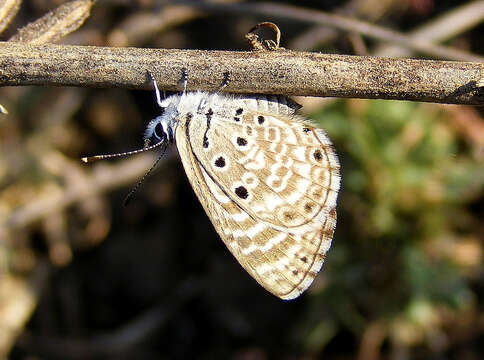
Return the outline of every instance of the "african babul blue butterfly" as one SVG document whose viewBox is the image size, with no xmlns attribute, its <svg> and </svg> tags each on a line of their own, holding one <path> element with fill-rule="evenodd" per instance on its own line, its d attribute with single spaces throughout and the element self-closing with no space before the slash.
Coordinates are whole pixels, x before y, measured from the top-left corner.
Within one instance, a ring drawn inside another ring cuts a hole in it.
<svg viewBox="0 0 484 360">
<path fill-rule="evenodd" d="M 228 76 L 218 92 L 186 92 L 187 76 L 183 70 L 183 93 L 162 99 L 156 81 L 150 75 L 161 114 L 151 121 L 146 128 L 144 148 L 126 153 L 82 158 L 85 162 L 117 156 L 128 155 L 160 147 L 166 149 L 167 145 L 175 143 L 188 179 L 217 232 L 227 247 L 246 271 L 261 285 L 271 293 L 283 299 L 294 299 L 308 288 L 321 268 L 331 243 L 336 222 L 336 202 L 340 184 L 340 166 L 331 142 L 324 132 L 296 113 L 300 106 L 283 96 L 245 95 L 223 94 L 219 91 L 228 84 Z"/>
</svg>

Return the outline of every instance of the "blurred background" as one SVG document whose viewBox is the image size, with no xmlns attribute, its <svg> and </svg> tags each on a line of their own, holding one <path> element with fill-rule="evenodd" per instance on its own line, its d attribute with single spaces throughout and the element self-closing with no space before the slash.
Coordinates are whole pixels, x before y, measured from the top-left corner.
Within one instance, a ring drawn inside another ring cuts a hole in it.
<svg viewBox="0 0 484 360">
<path fill-rule="evenodd" d="M 119 89 L 53 88 L 39 87 L 0 88 L 0 102 L 9 113 L 0 115 L 0 358 L 23 359 L 182 359 L 186 358 L 258 360 L 271 359 L 480 359 L 484 353 L 484 110 L 477 107 L 408 102 L 298 98 L 303 114 L 315 120 L 332 137 L 342 165 L 342 188 L 339 199 L 337 229 L 324 268 L 308 291 L 295 301 L 281 301 L 262 289 L 239 265 L 220 240 L 189 185 L 174 146 L 125 208 L 122 200 L 156 158 L 157 153 L 90 164 L 80 163 L 81 156 L 126 151 L 142 147 L 144 127 L 158 112 L 151 92 Z M 216 10 L 216 4 L 235 5 L 243 1 L 218 1 L 208 10 L 157 0 L 97 0 L 86 23 L 57 43 L 86 45 L 197 49 L 248 50 L 243 35 L 260 21 L 275 21 L 282 31 L 282 46 L 288 49 L 343 54 L 433 58 L 368 36 L 291 19 L 289 8 L 284 18 L 240 10 Z M 413 39 L 422 39 L 484 57 L 484 1 L 386 0 L 318 1 L 275 1 L 266 3 L 279 6 L 293 5 L 353 18 L 399 32 Z M 16 31 L 64 3 L 59 0 L 25 0 L 2 35 L 4 41 L 15 35 Z"/>
</svg>

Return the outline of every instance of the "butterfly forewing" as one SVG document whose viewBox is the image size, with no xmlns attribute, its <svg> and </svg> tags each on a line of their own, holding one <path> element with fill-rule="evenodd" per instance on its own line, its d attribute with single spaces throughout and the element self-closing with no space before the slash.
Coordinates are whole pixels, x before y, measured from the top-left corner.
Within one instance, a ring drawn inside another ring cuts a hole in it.
<svg viewBox="0 0 484 360">
<path fill-rule="evenodd" d="M 243 267 L 264 287 L 275 295 L 285 299 L 295 298 L 310 285 L 322 265 L 325 254 L 330 247 L 336 220 L 336 198 L 339 187 L 339 164 L 330 142 L 322 130 L 315 128 L 298 116 L 292 115 L 297 107 L 283 98 L 274 98 L 270 101 L 252 97 L 231 99 L 230 107 L 225 104 L 217 105 L 218 101 L 224 101 L 223 97 L 217 95 L 211 97 L 198 112 L 181 115 L 176 133 L 177 146 L 186 172 L 196 193 L 219 235 Z"/>
</svg>

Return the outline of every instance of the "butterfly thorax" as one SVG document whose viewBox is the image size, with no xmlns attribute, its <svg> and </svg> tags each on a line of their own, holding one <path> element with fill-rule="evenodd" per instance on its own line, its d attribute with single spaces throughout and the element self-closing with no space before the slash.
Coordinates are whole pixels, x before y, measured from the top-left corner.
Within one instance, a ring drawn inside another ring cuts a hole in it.
<svg viewBox="0 0 484 360">
<path fill-rule="evenodd" d="M 219 109 L 223 109 L 223 103 L 226 102 L 227 96 L 220 96 L 217 94 L 212 94 L 205 92 L 191 92 L 180 95 L 173 95 L 163 100 L 161 104 L 161 112 L 163 113 L 151 121 L 148 125 L 145 132 L 145 143 L 152 145 L 162 141 L 173 142 L 175 132 L 180 120 L 183 120 L 195 114 L 202 114 L 213 107 Z"/>
</svg>

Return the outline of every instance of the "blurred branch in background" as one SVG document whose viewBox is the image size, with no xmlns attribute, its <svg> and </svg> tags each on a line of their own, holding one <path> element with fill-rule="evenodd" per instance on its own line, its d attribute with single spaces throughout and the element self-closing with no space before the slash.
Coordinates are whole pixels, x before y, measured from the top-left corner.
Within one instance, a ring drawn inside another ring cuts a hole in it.
<svg viewBox="0 0 484 360">
<path fill-rule="evenodd" d="M 484 18 L 484 1 L 480 0 L 464 4 L 458 7 L 452 9 L 433 20 L 425 24 L 414 29 L 405 35 L 410 39 L 422 40 L 434 43 L 439 43 L 453 38 L 473 28 L 483 22 Z M 372 55 L 377 56 L 397 57 L 412 56 L 412 48 L 406 48 L 392 44 L 386 44 L 375 48 Z"/>
<path fill-rule="evenodd" d="M 145 11 L 135 13 L 120 24 L 106 36 L 107 42 L 109 46 L 114 46 L 118 47 L 125 46 L 141 45 L 151 38 L 156 34 L 190 21 L 192 21 L 204 15 L 204 13 L 190 6 L 177 5 L 163 6 L 160 10 L 155 11 L 152 9 Z"/>
<path fill-rule="evenodd" d="M 322 25 L 360 34 L 371 38 L 396 44 L 436 58 L 449 59 L 465 61 L 484 61 L 483 57 L 478 55 L 444 46 L 436 45 L 424 38 L 410 37 L 396 31 L 391 30 L 362 21 L 311 9 L 305 9 L 301 7 L 291 6 L 274 3 L 224 4 L 193 1 L 182 1 L 173 1 L 172 3 L 188 5 L 198 9 L 204 9 L 208 11 L 223 12 L 229 12 L 265 16 L 268 20 L 273 19 L 281 19 L 297 21 Z"/>
<path fill-rule="evenodd" d="M 399 34 L 410 39 L 415 38 L 434 43 L 440 43 L 458 36 L 467 31 L 471 30 L 480 24 L 484 19 L 484 1 L 479 0 L 465 4 L 459 7 L 453 8 L 446 12 L 437 15 L 435 19 L 430 20 L 409 32 Z M 317 49 L 319 45 L 336 39 L 341 31 L 330 25 L 314 25 L 306 31 L 299 35 L 293 38 L 287 47 L 293 50 L 302 50 Z M 373 56 L 396 57 L 408 57 L 420 52 L 416 49 L 397 42 L 386 40 L 385 38 L 377 38 L 381 42 L 370 52 Z M 360 3 L 357 1 L 353 1 L 342 7 L 334 10 L 334 13 L 349 16 L 353 15 L 357 16 L 363 11 L 360 7 L 369 7 L 365 10 L 365 14 L 375 20 L 382 16 L 381 12 L 385 11 L 384 9 L 376 10 L 374 5 L 369 2 Z M 392 6 L 391 2 L 384 5 Z M 362 33 L 356 33 L 361 37 Z M 355 54 L 366 55 L 357 52 Z M 449 60 L 455 60 L 452 56 Z M 472 53 L 472 57 L 477 56 Z"/>
<path fill-rule="evenodd" d="M 79 28 L 89 16 L 91 8 L 95 0 L 76 0 L 65 3 L 37 20 L 29 24 L 22 28 L 17 30 L 16 34 L 8 40 L 12 42 L 20 42 L 34 44 L 40 44 L 57 41 Z"/>
<path fill-rule="evenodd" d="M 90 175 L 85 174 L 81 168 L 85 168 L 82 163 L 77 161 L 73 163 L 69 160 L 54 152 L 44 153 L 43 162 L 45 167 L 59 176 L 67 173 L 70 177 L 66 179 L 63 189 L 57 193 L 48 192 L 47 196 L 38 198 L 30 202 L 24 207 L 15 210 L 4 222 L 0 222 L 0 238 L 2 231 L 20 229 L 39 221 L 53 213 L 61 212 L 83 199 L 93 198 L 109 189 L 110 190 L 132 184 L 141 177 L 149 166 L 154 162 L 155 158 L 152 154 L 144 154 L 122 162 L 118 165 L 112 165 L 108 163 L 101 163 L 95 166 Z"/>
<path fill-rule="evenodd" d="M 48 283 L 51 267 L 45 258 L 35 256 L 30 244 L 22 241 L 29 236 L 23 233 L 28 226 L 25 220 L 44 216 L 48 219 L 43 223 L 50 249 L 52 264 L 64 265 L 71 261 L 72 256 L 65 230 L 61 208 L 66 199 L 51 197 L 55 191 L 46 191 L 47 196 L 43 199 L 44 203 L 36 210 L 44 215 L 35 215 L 35 204 L 39 205 L 42 197 L 35 198 L 27 205 L 27 209 L 16 209 L 21 216 L 16 219 L 25 223 L 14 231 L 15 225 L 10 222 L 15 211 L 11 213 L 11 199 L 15 204 L 21 198 L 16 192 L 20 187 L 6 185 L 7 177 L 12 175 L 12 167 L 7 165 L 7 171 L 0 176 L 0 183 L 3 187 L 0 193 L 0 253 L 9 260 L 2 262 L 0 274 L 0 358 L 6 358 L 17 336 L 22 333 L 24 326 L 37 306 L 37 302 Z M 16 34 L 11 37 L 10 41 L 39 44 L 58 40 L 79 28 L 90 15 L 90 10 L 94 2 L 90 0 L 74 0 L 61 5 L 35 21 L 17 30 Z M 0 0 L 0 34 L 7 27 L 17 14 L 22 0 Z M 7 146 L 1 150 L 9 149 L 0 162 L 11 163 L 12 150 Z M 69 104 L 62 107 L 70 109 L 79 103 L 79 97 L 74 96 Z M 28 150 L 23 154 L 17 149 L 15 156 L 22 158 Z M 4 106 L 0 105 L 2 114 L 8 113 Z M 60 110 L 60 117 L 67 115 Z M 16 270 L 14 263 L 20 265 Z M 3 131 L 9 128 L 1 127 Z M 11 260 L 14 256 L 18 260 Z"/>
<path fill-rule="evenodd" d="M 5 29 L 16 15 L 20 7 L 21 1 L 22 0 L 4 0 L 0 2 L 0 33 Z"/>
</svg>

